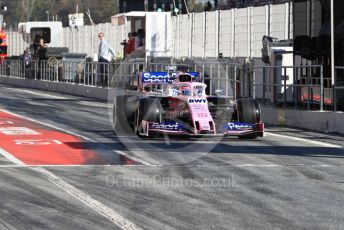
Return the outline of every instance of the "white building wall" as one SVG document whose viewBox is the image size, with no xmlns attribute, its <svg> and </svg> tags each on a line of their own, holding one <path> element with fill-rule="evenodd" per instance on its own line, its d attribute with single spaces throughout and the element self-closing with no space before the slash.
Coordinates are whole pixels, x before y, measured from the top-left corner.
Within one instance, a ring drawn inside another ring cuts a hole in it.
<svg viewBox="0 0 344 230">
<path fill-rule="evenodd" d="M 249 56 L 248 47 L 250 45 L 249 28 L 249 8 L 243 8 L 241 9 L 236 9 L 235 12 L 235 19 L 234 24 L 235 22 L 234 52 L 234 56 L 237 57 L 247 57 Z"/>
<path fill-rule="evenodd" d="M 287 12 L 287 4 L 283 4 L 279 5 L 272 5 L 270 9 L 270 32 L 271 36 L 282 40 L 284 39 L 288 39 L 288 16 L 286 12 Z"/>
<path fill-rule="evenodd" d="M 15 31 L 13 31 L 7 33 L 8 53 L 9 56 L 18 56 L 22 54 L 23 54 L 23 52 L 28 46 L 24 41 L 21 34 Z"/>
<path fill-rule="evenodd" d="M 233 57 L 234 39 L 234 23 L 232 19 L 233 16 L 234 18 L 234 10 L 228 10 L 226 11 L 220 11 L 220 19 L 219 24 L 220 22 L 219 31 L 219 52 L 223 54 L 223 56 L 229 57 Z"/>
<path fill-rule="evenodd" d="M 178 29 L 178 17 L 172 17 L 171 21 L 170 38 L 169 36 L 171 47 L 172 56 L 176 57 L 176 56 L 178 53 L 178 46 L 179 42 L 178 41 L 178 37 L 179 37 L 177 33 L 179 32 Z"/>
<path fill-rule="evenodd" d="M 182 15 L 178 17 L 179 22 L 179 30 L 177 34 L 177 40 L 176 40 L 180 45 L 178 46 L 177 53 L 181 57 L 188 57 L 189 55 L 189 49 L 191 36 L 190 23 L 192 23 L 192 19 L 190 16 L 186 15 Z"/>
<path fill-rule="evenodd" d="M 208 12 L 206 13 L 205 28 L 205 57 L 217 57 L 218 55 L 218 39 L 219 41 L 218 34 L 218 28 L 219 24 L 218 19 L 218 11 L 214 11 L 212 12 Z"/>
<path fill-rule="evenodd" d="M 262 7 L 252 7 L 251 10 L 250 24 L 251 28 L 251 38 L 250 36 L 251 42 L 250 40 L 251 48 L 250 46 L 251 52 L 251 56 L 254 57 L 260 57 L 261 55 L 262 41 L 262 37 L 265 35 L 269 35 L 269 32 L 267 24 L 268 23 L 267 18 L 268 13 L 269 15 L 269 8 L 264 6 L 260 6 Z"/>
<path fill-rule="evenodd" d="M 206 14 L 204 13 L 196 13 L 198 14 L 194 14 L 194 19 L 192 33 L 192 45 L 191 43 L 192 49 L 192 57 L 204 57 L 205 53 L 204 54 L 205 36 L 205 18 Z"/>
<path fill-rule="evenodd" d="M 292 36 L 293 31 L 292 21 L 294 20 L 295 34 L 305 34 L 307 26 L 305 20 L 307 13 L 303 12 L 296 12 L 293 20 L 291 4 L 284 4 L 267 6 L 253 7 L 223 11 L 206 12 L 175 16 L 170 19 L 168 30 L 169 38 L 167 44 L 167 50 L 171 51 L 171 55 L 176 58 L 187 57 L 217 57 L 218 53 L 222 53 L 224 57 L 250 57 L 255 58 L 261 56 L 261 40 L 264 34 L 281 39 L 287 39 Z M 110 23 L 97 24 L 99 25 L 81 27 L 77 29 L 63 28 L 63 42 L 64 46 L 69 48 L 70 52 L 85 53 L 93 58 L 93 54 L 97 53 L 99 41 L 97 35 L 102 31 L 117 55 L 121 56 L 123 52 L 123 47 L 119 44 L 125 39 L 127 39 L 127 34 L 129 23 L 127 25 L 115 26 Z M 9 55 L 20 55 L 28 45 L 22 39 L 20 34 L 16 32 L 8 33 Z M 314 22 L 313 30 L 315 35 L 320 29 L 320 19 Z M 314 0 L 315 4 L 314 12 L 319 11 L 318 0 Z M 297 4 L 308 4 L 306 3 L 294 3 Z"/>
</svg>

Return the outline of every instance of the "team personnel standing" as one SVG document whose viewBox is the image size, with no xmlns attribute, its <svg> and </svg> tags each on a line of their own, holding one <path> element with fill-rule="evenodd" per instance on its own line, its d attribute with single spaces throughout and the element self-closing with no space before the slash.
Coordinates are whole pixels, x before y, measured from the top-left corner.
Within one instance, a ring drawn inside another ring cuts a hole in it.
<svg viewBox="0 0 344 230">
<path fill-rule="evenodd" d="M 39 40 L 38 47 L 36 51 L 36 56 L 37 56 L 39 61 L 38 62 L 38 68 L 39 68 L 37 77 L 40 79 L 44 77 L 44 73 L 42 77 L 42 74 L 47 67 L 47 61 L 46 63 L 47 57 L 47 46 L 43 38 L 40 38 Z"/>
<path fill-rule="evenodd" d="M 101 73 L 100 79 L 100 83 L 104 86 L 106 86 L 108 82 L 108 67 L 109 67 L 108 63 L 110 62 L 111 58 L 115 56 L 114 53 L 113 49 L 110 47 L 107 41 L 104 36 L 104 34 L 105 33 L 101 32 L 98 35 L 98 36 L 100 40 L 98 54 L 98 61 L 100 64 L 100 75 Z"/>
</svg>

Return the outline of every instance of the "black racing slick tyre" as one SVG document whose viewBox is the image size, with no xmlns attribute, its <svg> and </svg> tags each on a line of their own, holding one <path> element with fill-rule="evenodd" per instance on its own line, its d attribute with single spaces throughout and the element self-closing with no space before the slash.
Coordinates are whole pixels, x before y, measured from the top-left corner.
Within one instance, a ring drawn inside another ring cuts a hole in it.
<svg viewBox="0 0 344 230">
<path fill-rule="evenodd" d="M 122 96 L 117 96 L 114 102 L 113 113 L 113 127 L 116 134 L 128 134 L 133 133 L 134 128 L 135 114 L 138 105 L 136 96 L 124 95 L 120 95 Z"/>
<path fill-rule="evenodd" d="M 237 114 L 239 122 L 253 124 L 257 123 L 261 121 L 261 112 L 260 107 L 258 103 L 255 99 L 250 98 L 246 98 L 244 99 L 239 99 L 237 102 Z M 256 139 L 259 135 L 259 133 L 253 133 L 245 135 L 239 136 L 240 139 Z"/>
<path fill-rule="evenodd" d="M 139 101 L 137 110 L 136 115 L 135 130 L 137 135 L 142 136 L 143 130 L 142 121 L 160 123 L 161 121 L 161 116 L 162 110 L 161 105 L 159 100 L 155 98 L 144 98 Z"/>
</svg>

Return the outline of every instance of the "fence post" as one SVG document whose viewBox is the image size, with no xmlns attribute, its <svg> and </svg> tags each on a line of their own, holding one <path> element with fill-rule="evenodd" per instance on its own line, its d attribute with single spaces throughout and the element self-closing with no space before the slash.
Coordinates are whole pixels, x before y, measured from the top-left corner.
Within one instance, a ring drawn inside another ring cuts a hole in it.
<svg viewBox="0 0 344 230">
<path fill-rule="evenodd" d="M 110 88 L 110 76 L 111 76 L 110 72 L 110 68 L 111 62 L 107 63 L 107 76 L 108 74 L 107 79 L 107 88 Z"/>
<path fill-rule="evenodd" d="M 34 61 L 34 69 L 35 77 L 34 75 L 35 79 L 36 81 L 37 79 L 37 72 L 38 70 L 37 65 L 37 61 Z"/>
<path fill-rule="evenodd" d="M 236 101 L 237 95 L 237 67 L 235 64 L 234 71 L 234 101 Z"/>
<path fill-rule="evenodd" d="M 242 79 L 242 85 L 241 83 L 242 87 L 242 97 L 246 97 L 246 88 L 247 82 L 246 82 L 248 79 L 248 75 L 247 71 L 248 73 L 247 63 L 244 63 L 243 66 L 243 72 L 242 77 L 241 81 Z"/>
<path fill-rule="evenodd" d="M 323 65 L 321 65 L 320 68 L 320 111 L 323 111 L 324 93 L 324 86 L 323 71 Z"/>
<path fill-rule="evenodd" d="M 293 75 L 293 81 L 294 85 L 293 83 L 294 89 L 293 87 L 294 91 L 294 102 L 295 104 L 294 109 L 297 109 L 298 105 L 298 93 L 299 91 L 298 84 L 296 84 L 298 76 L 298 66 L 297 68 L 296 66 L 295 71 Z"/>
<path fill-rule="evenodd" d="M 256 81 L 256 72 L 254 68 L 252 68 L 253 73 L 252 82 L 252 95 L 254 100 L 256 97 L 256 85 L 255 87 Z"/>
<path fill-rule="evenodd" d="M 287 85 L 286 87 L 287 82 L 286 67 L 284 67 L 283 70 L 284 87 L 283 102 L 283 106 L 284 110 L 286 108 L 287 92 Z"/>
<path fill-rule="evenodd" d="M 225 75 L 226 77 L 226 84 L 225 95 L 228 96 L 229 96 L 229 87 L 231 87 L 231 79 L 230 75 L 228 71 L 229 71 L 228 66 L 228 64 L 226 64 L 226 71 L 225 69 L 226 73 Z"/>
<path fill-rule="evenodd" d="M 263 73 L 263 80 L 262 78 L 263 82 L 263 93 L 262 91 L 263 97 L 263 102 L 265 105 L 266 99 L 265 100 L 266 96 L 266 69 L 263 65 L 262 69 Z"/>
<path fill-rule="evenodd" d="M 55 71 L 53 78 L 54 78 L 53 81 L 58 82 L 58 62 L 56 62 L 58 61 L 54 62 L 54 68 L 53 66 L 54 69 L 54 73 Z"/>
<path fill-rule="evenodd" d="M 213 91 L 213 80 L 214 82 L 213 77 L 213 65 L 211 62 L 210 67 L 209 82 L 209 87 L 210 85 L 209 91 L 211 95 Z"/>
<path fill-rule="evenodd" d="M 333 75 L 334 75 L 334 82 L 332 82 L 332 83 L 331 86 L 332 84 L 333 94 L 333 108 L 336 113 L 337 109 L 337 99 L 336 90 L 336 86 L 337 72 L 335 67 L 334 71 L 335 71 Z"/>
<path fill-rule="evenodd" d="M 219 91 L 221 83 L 220 81 L 221 77 L 220 70 L 221 72 L 221 67 L 219 62 L 217 65 L 218 68 L 217 69 L 218 74 L 217 72 L 217 79 L 218 77 L 217 82 L 217 88 Z"/>
<path fill-rule="evenodd" d="M 312 97 L 311 96 L 311 85 L 310 87 L 311 81 L 311 75 L 310 71 L 307 71 L 307 89 L 308 93 L 307 91 L 308 95 L 307 110 L 310 110 L 310 102 L 311 98 L 314 98 Z"/>
</svg>

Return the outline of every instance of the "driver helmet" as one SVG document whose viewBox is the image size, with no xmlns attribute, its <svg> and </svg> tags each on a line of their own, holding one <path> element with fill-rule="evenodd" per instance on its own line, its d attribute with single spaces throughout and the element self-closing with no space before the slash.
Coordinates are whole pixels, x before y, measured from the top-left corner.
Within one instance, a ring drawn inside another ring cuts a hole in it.
<svg viewBox="0 0 344 230">
<path fill-rule="evenodd" d="M 186 86 L 182 86 L 184 87 L 180 87 L 180 91 L 183 96 L 191 96 L 192 95 L 190 87 Z"/>
</svg>

